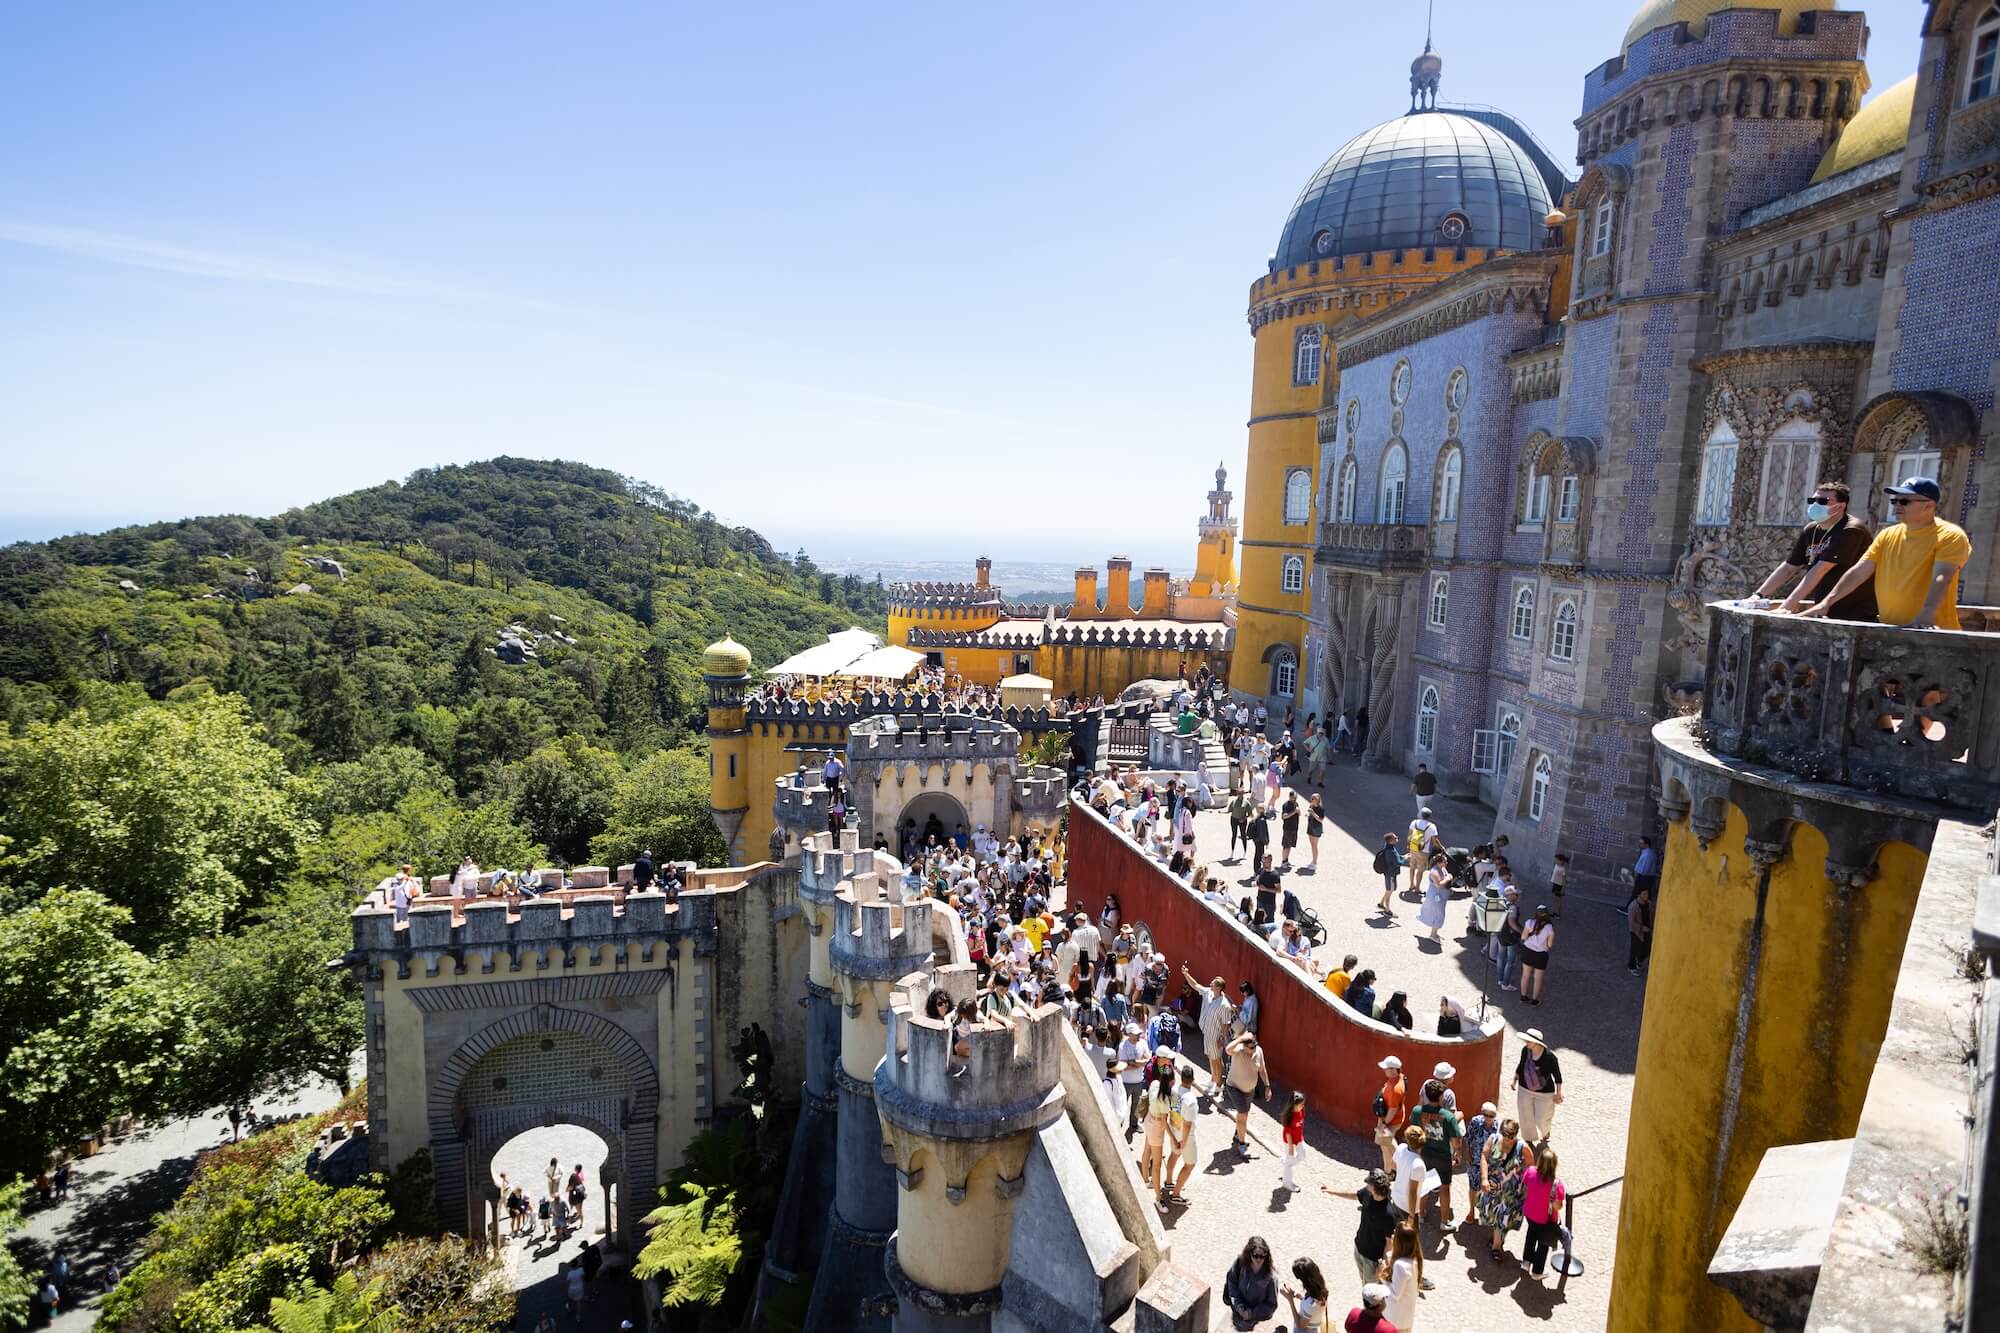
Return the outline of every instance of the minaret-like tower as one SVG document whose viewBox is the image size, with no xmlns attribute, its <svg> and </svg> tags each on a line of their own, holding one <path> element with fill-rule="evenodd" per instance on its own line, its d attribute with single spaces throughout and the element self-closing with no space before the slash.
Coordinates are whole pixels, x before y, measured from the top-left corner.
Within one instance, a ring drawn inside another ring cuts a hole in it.
<svg viewBox="0 0 2000 1333">
<path fill-rule="evenodd" d="M 707 729 L 710 750 L 712 819 L 729 848 L 730 865 L 742 864 L 745 859 L 739 836 L 749 807 L 748 750 L 745 697 L 752 666 L 751 654 L 744 646 L 727 636 L 703 651 L 703 676 L 708 692 Z"/>
<path fill-rule="evenodd" d="M 990 1327 L 1010 1258 L 1014 1203 L 1025 1182 L 1026 1165 L 1038 1132 L 1064 1114 L 1060 1074 L 1061 1010 L 1049 1005 L 968 1031 L 969 1057 L 961 1062 L 952 1055 L 950 1025 L 923 1016 L 933 979 L 919 974 L 896 985 L 890 1000 L 889 1045 L 874 1077 L 877 1105 L 897 1180 L 897 1239 L 891 1241 L 885 1265 L 896 1298 L 894 1333 L 977 1333 Z"/>
<path fill-rule="evenodd" d="M 858 830 L 842 834 L 850 845 L 843 857 L 850 871 L 834 891 L 832 928 L 825 938 L 831 998 L 839 1029 L 839 1053 L 831 1073 L 837 1101 L 835 1197 L 805 1327 L 886 1331 L 889 1288 L 882 1259 L 897 1220 L 896 1176 L 884 1157 L 881 1125 L 876 1111 L 874 1076 L 887 1045 L 891 988 L 901 979 L 931 966 L 933 902 L 902 900 L 902 866 L 891 857 L 858 848 Z M 960 989 L 971 995 L 970 975 Z M 815 962 L 821 950 L 815 939 Z"/>
<path fill-rule="evenodd" d="M 1219 462 L 1215 472 L 1215 488 L 1206 496 L 1208 507 L 1198 526 L 1199 541 L 1195 574 L 1189 586 L 1190 595 L 1198 599 L 1214 596 L 1235 583 L 1235 559 L 1236 523 L 1230 512 L 1233 495 L 1227 488 L 1227 471 Z"/>
</svg>

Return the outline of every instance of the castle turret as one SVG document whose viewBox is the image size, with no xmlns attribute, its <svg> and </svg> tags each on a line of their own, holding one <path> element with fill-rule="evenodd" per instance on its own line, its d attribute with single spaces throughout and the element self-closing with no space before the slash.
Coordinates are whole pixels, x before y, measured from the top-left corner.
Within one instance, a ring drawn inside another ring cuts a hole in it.
<svg viewBox="0 0 2000 1333">
<path fill-rule="evenodd" d="M 894 1162 L 898 1187 L 897 1238 L 891 1242 L 885 1265 L 896 1299 L 895 1333 L 936 1333 L 987 1329 L 999 1305 L 1010 1256 L 1014 1202 L 1025 1184 L 1026 1164 L 1038 1132 L 1064 1115 L 1059 1056 L 1064 1016 L 1050 1005 L 979 1025 L 962 1034 L 970 1053 L 962 1060 L 953 1054 L 950 1023 L 923 1016 L 933 979 L 919 974 L 898 984 L 890 999 L 889 1046 L 874 1076 L 876 1103 Z"/>
<path fill-rule="evenodd" d="M 989 557 L 982 555 L 977 558 L 975 564 L 975 588 L 986 589 L 991 586 L 991 574 L 992 562 Z"/>
<path fill-rule="evenodd" d="M 1154 567 L 1146 569 L 1143 574 L 1142 615 L 1147 618 L 1166 619 L 1171 615 L 1171 574 L 1167 569 Z"/>
<path fill-rule="evenodd" d="M 1132 563 L 1129 558 L 1121 555 L 1114 555 L 1107 561 L 1107 587 L 1104 613 L 1108 618 L 1127 618 L 1133 614 L 1129 588 Z"/>
<path fill-rule="evenodd" d="M 745 697 L 752 665 L 751 653 L 727 635 L 703 651 L 703 676 L 708 692 L 707 734 L 710 750 L 712 820 L 730 850 L 730 865 L 742 864 L 745 859 L 740 836 L 749 805 L 748 766 L 748 733 L 745 714 Z"/>
<path fill-rule="evenodd" d="M 858 833 L 849 831 L 838 866 L 847 872 L 833 893 L 831 929 L 823 939 L 832 1006 L 839 1026 L 839 1052 L 831 1072 L 836 1098 L 835 1197 L 805 1326 L 809 1328 L 887 1329 L 887 1321 L 879 1314 L 889 1293 L 882 1257 L 897 1219 L 895 1173 L 884 1158 L 873 1078 L 886 1047 L 891 988 L 899 979 L 930 966 L 933 902 L 902 900 L 902 867 L 892 857 L 858 849 Z M 816 893 L 824 889 L 824 872 L 833 862 L 824 859 Z M 815 938 L 815 964 L 823 952 Z M 962 987 L 969 996 L 971 978 Z"/>
<path fill-rule="evenodd" d="M 1213 597 L 1223 589 L 1235 583 L 1235 552 L 1236 524 L 1230 512 L 1233 496 L 1226 486 L 1227 470 L 1219 463 L 1215 473 L 1215 489 L 1207 494 L 1207 511 L 1200 521 L 1195 575 L 1190 585 L 1190 595 L 1197 599 Z"/>
<path fill-rule="evenodd" d="M 1070 619 L 1084 619 L 1098 615 L 1098 583 L 1097 570 L 1093 567 L 1079 568 L 1075 571 L 1073 602 L 1070 612 Z"/>
</svg>

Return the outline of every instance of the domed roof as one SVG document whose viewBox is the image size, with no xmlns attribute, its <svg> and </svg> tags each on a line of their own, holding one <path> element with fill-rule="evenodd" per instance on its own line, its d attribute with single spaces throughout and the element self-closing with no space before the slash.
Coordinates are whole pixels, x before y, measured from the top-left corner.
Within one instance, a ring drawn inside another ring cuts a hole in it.
<svg viewBox="0 0 2000 1333">
<path fill-rule="evenodd" d="M 723 640 L 710 645 L 704 650 L 702 665 L 704 676 L 740 676 L 749 674 L 753 662 L 749 650 L 726 634 Z"/>
<path fill-rule="evenodd" d="M 1717 13 L 1738 8 L 1774 9 L 1779 12 L 1778 32 L 1782 34 L 1795 33 L 1799 16 L 1809 12 L 1839 9 L 1838 0 L 1740 0 L 1654 0 L 1644 0 L 1628 28 L 1620 50 L 1627 50 L 1642 37 L 1657 28 L 1678 22 L 1687 22 L 1691 36 L 1698 38 L 1705 34 L 1709 17 Z"/>
<path fill-rule="evenodd" d="M 1903 80 L 1882 91 L 1864 105 L 1847 124 L 1823 158 L 1811 180 L 1816 183 L 1888 154 L 1901 151 L 1907 145 L 1918 75 L 1913 73 Z"/>
<path fill-rule="evenodd" d="M 1398 117 L 1355 136 L 1320 168 L 1294 204 L 1272 261 L 1274 270 L 1325 258 L 1398 249 L 1463 245 L 1489 249 L 1529 250 L 1540 246 L 1552 200 L 1544 176 L 1528 149 L 1496 127 L 1451 111 L 1425 111 Z"/>
</svg>

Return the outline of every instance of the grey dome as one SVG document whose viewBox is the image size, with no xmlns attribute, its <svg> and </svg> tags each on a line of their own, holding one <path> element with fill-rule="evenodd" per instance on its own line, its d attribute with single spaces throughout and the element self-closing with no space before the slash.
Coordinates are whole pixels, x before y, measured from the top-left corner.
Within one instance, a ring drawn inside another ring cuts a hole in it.
<svg viewBox="0 0 2000 1333">
<path fill-rule="evenodd" d="M 1328 160 L 1306 186 L 1288 217 L 1271 266 L 1274 271 L 1320 259 L 1388 250 L 1465 246 L 1487 249 L 1529 250 L 1540 247 L 1552 202 L 1545 175 L 1530 149 L 1491 125 L 1454 112 L 1428 111 L 1397 117 L 1355 137 Z M 1453 213 L 1461 216 L 1464 227 L 1444 225 Z"/>
</svg>

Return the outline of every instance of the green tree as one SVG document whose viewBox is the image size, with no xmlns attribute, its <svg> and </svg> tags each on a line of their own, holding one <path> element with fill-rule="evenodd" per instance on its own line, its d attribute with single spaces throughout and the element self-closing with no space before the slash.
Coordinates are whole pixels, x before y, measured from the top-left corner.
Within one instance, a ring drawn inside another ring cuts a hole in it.
<svg viewBox="0 0 2000 1333">
<path fill-rule="evenodd" d="M 25 1327 L 29 1319 L 35 1285 L 34 1276 L 25 1269 L 8 1241 L 22 1227 L 22 1213 L 28 1185 L 26 1179 L 17 1179 L 10 1184 L 0 1185 L 0 1327 Z"/>
<path fill-rule="evenodd" d="M 612 866 L 633 860 L 642 850 L 652 850 L 656 859 L 693 861 L 705 865 L 725 864 L 729 853 L 709 814 L 709 780 L 705 758 L 691 750 L 660 751 L 628 769 L 617 785 L 614 807 L 606 828 L 592 843 L 593 861 Z"/>
<path fill-rule="evenodd" d="M 591 746 L 579 736 L 571 735 L 541 747 L 503 771 L 502 789 L 518 824 L 557 857 L 572 865 L 585 861 L 593 838 L 603 831 L 612 810 L 620 761 L 614 752 Z"/>
<path fill-rule="evenodd" d="M 171 1078 L 195 1040 L 191 999 L 175 980 L 120 937 L 128 931 L 130 913 L 89 891 L 60 889 L 0 918 L 0 1073 L 0 1119 L 9 1129 L 0 1139 L 0 1180 L 17 1171 L 33 1171 L 49 1150 L 87 1136 L 118 1115 L 156 1110 L 167 1095 Z"/>
<path fill-rule="evenodd" d="M 468 854 L 483 868 L 523 868 L 544 863 L 548 853 L 514 822 L 510 807 L 497 801 L 469 807 L 436 790 L 417 790 L 399 802 L 393 811 L 335 818 L 326 837 L 309 851 L 304 873 L 309 880 L 357 892 L 372 887 L 407 861 L 420 876 L 447 874 Z"/>
<path fill-rule="evenodd" d="M 448 792 L 451 784 L 445 770 L 425 753 L 406 744 L 375 747 L 355 761 L 325 765 L 316 775 L 313 810 L 322 825 L 329 825 L 337 815 L 390 811 L 408 795 L 419 791 Z"/>
<path fill-rule="evenodd" d="M 662 1302 L 666 1308 L 720 1307 L 746 1252 L 754 1250 L 758 1240 L 740 1231 L 734 1191 L 684 1182 L 676 1187 L 682 1198 L 671 1202 L 674 1190 L 662 1189 L 663 1204 L 643 1219 L 651 1231 L 633 1269 L 640 1278 L 665 1277 Z"/>
<path fill-rule="evenodd" d="M 256 1333 L 397 1333 L 395 1313 L 383 1307 L 380 1281 L 362 1285 L 354 1271 L 340 1274 L 330 1289 L 307 1279 L 289 1295 L 271 1300 L 267 1324 Z"/>
<path fill-rule="evenodd" d="M 471 797 L 485 794 L 496 784 L 500 767 L 524 758 L 548 738 L 550 733 L 543 714 L 525 699 L 482 697 L 461 715 L 454 742 L 452 766 L 462 793 Z"/>
<path fill-rule="evenodd" d="M 368 746 L 375 728 L 360 687 L 353 674 L 336 659 L 328 658 L 299 676 L 300 720 L 299 733 L 319 755 L 332 760 L 349 760 L 357 757 Z"/>
<path fill-rule="evenodd" d="M 54 723 L 34 725 L 19 739 L 0 740 L 0 834 L 12 842 L 0 864 L 0 881 L 19 886 L 0 908 L 62 883 L 88 886 L 126 909 L 126 937 L 143 949 L 174 948 L 223 929 L 276 886 L 297 862 L 301 845 L 316 832 L 304 808 L 305 787 L 284 766 L 280 753 L 253 733 L 239 699 L 214 695 L 182 704 L 149 706 L 103 721 L 84 710 Z"/>
<path fill-rule="evenodd" d="M 395 1313 L 399 1333 L 481 1333 L 510 1328 L 515 1314 L 515 1293 L 499 1278 L 499 1263 L 491 1251 L 455 1236 L 394 1240 L 364 1257 L 357 1270 L 361 1281 L 379 1287 L 384 1304 Z"/>
</svg>

